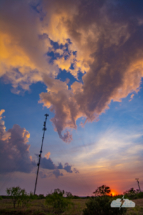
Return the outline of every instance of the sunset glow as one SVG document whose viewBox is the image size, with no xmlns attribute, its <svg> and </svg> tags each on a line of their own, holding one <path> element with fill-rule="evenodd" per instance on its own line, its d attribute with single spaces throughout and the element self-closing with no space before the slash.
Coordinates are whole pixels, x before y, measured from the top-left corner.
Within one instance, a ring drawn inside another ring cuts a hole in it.
<svg viewBox="0 0 143 215">
<path fill-rule="evenodd" d="M 111 192 L 112 196 L 114 196 L 119 195 L 115 192 Z"/>
</svg>

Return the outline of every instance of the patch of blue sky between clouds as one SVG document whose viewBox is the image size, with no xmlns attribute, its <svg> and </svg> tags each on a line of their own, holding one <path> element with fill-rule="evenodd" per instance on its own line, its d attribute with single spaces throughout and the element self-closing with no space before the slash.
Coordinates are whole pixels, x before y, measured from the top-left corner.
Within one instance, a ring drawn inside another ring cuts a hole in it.
<svg viewBox="0 0 143 215">
<path fill-rule="evenodd" d="M 71 56 L 71 54 L 76 57 L 75 58 L 74 61 L 76 61 L 76 59 L 77 51 L 71 51 L 69 48 L 69 46 L 71 43 L 70 39 L 67 39 L 67 43 L 63 44 L 59 44 L 58 42 L 53 42 L 55 41 L 50 40 L 50 42 L 52 46 L 52 48 L 49 48 L 49 52 L 48 50 L 47 54 L 50 58 L 49 63 L 53 64 L 55 60 L 59 59 L 64 57 L 65 61 Z M 71 89 L 71 85 L 76 81 L 77 81 L 83 84 L 82 76 L 86 73 L 82 73 L 79 69 L 77 79 L 70 73 L 70 71 L 59 69 L 59 73 L 56 78 L 56 79 L 60 79 L 60 80 L 65 82 L 68 78 L 69 80 L 68 84 L 67 82 L 68 88 L 69 89 Z M 70 70 L 74 70 L 74 63 L 75 62 L 71 63 Z M 61 50 L 61 52 L 60 54 L 58 50 Z"/>
</svg>

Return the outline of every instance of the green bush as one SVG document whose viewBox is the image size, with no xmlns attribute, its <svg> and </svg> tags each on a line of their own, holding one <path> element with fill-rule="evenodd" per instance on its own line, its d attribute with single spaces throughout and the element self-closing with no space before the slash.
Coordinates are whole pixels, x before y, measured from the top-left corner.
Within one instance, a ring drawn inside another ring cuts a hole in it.
<svg viewBox="0 0 143 215">
<path fill-rule="evenodd" d="M 13 187 L 11 188 L 7 188 L 6 191 L 9 197 L 10 196 L 11 198 L 13 203 L 14 209 L 16 206 L 16 204 L 23 206 L 24 204 L 24 206 L 28 206 L 28 204 L 30 200 L 30 198 L 27 194 L 25 190 L 20 188 L 21 187 Z"/>
<path fill-rule="evenodd" d="M 134 188 L 130 188 L 130 189 L 124 192 L 124 196 L 127 198 L 133 200 L 131 199 L 135 199 L 140 198 L 138 196 L 139 192 L 138 188 L 136 191 Z"/>
<path fill-rule="evenodd" d="M 23 188 L 23 190 L 22 190 L 21 191 L 21 195 L 18 202 L 19 204 L 19 205 L 28 207 L 29 206 L 30 206 L 29 202 L 30 204 L 30 197 Z"/>
<path fill-rule="evenodd" d="M 0 195 L 0 200 L 2 200 L 3 199 Z"/>
<path fill-rule="evenodd" d="M 6 191 L 9 197 L 10 196 L 12 198 L 14 209 L 16 206 L 16 202 L 17 204 L 20 198 L 21 192 L 21 188 L 19 187 L 13 187 L 11 188 L 7 188 Z"/>
<path fill-rule="evenodd" d="M 45 198 L 43 194 L 39 194 L 38 198 L 40 199 L 44 199 Z"/>
<path fill-rule="evenodd" d="M 34 195 L 33 192 L 30 192 L 30 196 L 29 194 L 31 200 L 34 200 L 39 198 L 37 194 Z"/>
<path fill-rule="evenodd" d="M 69 199 L 73 199 L 73 196 L 71 192 L 66 192 L 66 197 Z"/>
<path fill-rule="evenodd" d="M 58 189 L 55 189 L 54 193 L 50 194 L 46 196 L 45 204 L 50 205 L 52 205 L 53 209 L 54 214 L 55 213 L 58 213 L 59 214 L 64 212 L 70 203 L 69 199 L 63 197 L 64 193 L 65 192 Z"/>
<path fill-rule="evenodd" d="M 136 193 L 128 193 L 124 195 L 124 197 L 131 200 L 136 199 L 138 198 L 138 194 Z"/>
<path fill-rule="evenodd" d="M 75 195 L 74 194 L 73 199 L 80 199 L 80 197 Z"/>
<path fill-rule="evenodd" d="M 138 199 L 139 198 L 143 198 L 143 192 L 141 192 L 137 194 Z"/>
<path fill-rule="evenodd" d="M 127 209 L 125 208 L 121 208 L 119 211 L 119 208 L 112 208 L 110 205 L 113 199 L 114 198 L 112 198 L 108 196 L 101 196 L 99 197 L 95 197 L 90 199 L 86 204 L 87 208 L 86 207 L 83 211 L 83 215 L 102 215 L 100 214 L 105 215 L 113 215 L 117 214 L 115 215 L 125 214 Z"/>
</svg>

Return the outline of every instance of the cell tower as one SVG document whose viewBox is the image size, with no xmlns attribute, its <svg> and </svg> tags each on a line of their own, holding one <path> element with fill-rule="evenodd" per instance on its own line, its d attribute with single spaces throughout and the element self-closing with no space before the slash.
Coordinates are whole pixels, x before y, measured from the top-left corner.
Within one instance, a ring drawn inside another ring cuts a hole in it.
<svg viewBox="0 0 143 215">
<path fill-rule="evenodd" d="M 37 168 L 36 180 L 35 183 L 34 194 L 35 196 L 37 183 L 38 177 L 39 169 L 41 157 L 43 144 L 45 131 L 46 131 L 46 122 L 47 118 L 49 115 L 50 114 L 45 114 L 45 119 L 44 123 L 43 127 L 44 125 L 43 130 L 43 135 L 42 139 L 41 148 L 39 156 L 39 160 L 37 164 L 38 167 Z"/>
<path fill-rule="evenodd" d="M 140 193 L 141 191 L 139 183 L 139 178 L 135 178 L 135 180 L 137 180 L 138 185 L 139 189 Z"/>
</svg>

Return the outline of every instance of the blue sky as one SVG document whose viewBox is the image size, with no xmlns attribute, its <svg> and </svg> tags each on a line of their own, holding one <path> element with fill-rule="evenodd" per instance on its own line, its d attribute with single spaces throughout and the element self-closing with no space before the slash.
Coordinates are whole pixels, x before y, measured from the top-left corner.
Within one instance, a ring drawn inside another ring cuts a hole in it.
<svg viewBox="0 0 143 215">
<path fill-rule="evenodd" d="M 135 178 L 139 178 L 141 190 L 143 186 L 142 164 L 143 158 L 143 86 L 142 82 L 143 72 L 143 57 L 142 52 L 143 40 L 140 36 L 143 29 L 143 18 L 140 12 L 140 1 L 123 2 L 114 4 L 105 0 L 101 4 L 97 2 L 73 2 L 61 0 L 52 2 L 48 1 L 24 1 L 12 3 L 8 0 L 0 2 L 2 10 L 0 17 L 0 34 L 2 51 L 0 57 L 1 62 L 0 69 L 0 90 L 1 94 L 0 101 L 0 144 L 1 158 L 0 172 L 1 176 L 0 183 L 0 193 L 4 194 L 7 187 L 19 185 L 28 192 L 33 191 L 36 175 L 37 154 L 39 154 L 43 133 L 42 129 L 45 118 L 45 112 L 49 114 L 45 136 L 37 189 L 37 193 L 46 194 L 56 188 L 63 189 L 77 195 L 91 195 L 94 190 L 103 184 L 109 185 L 114 193 L 121 193 L 132 187 L 137 188 Z M 117 18 L 113 11 L 120 15 Z"/>
</svg>

